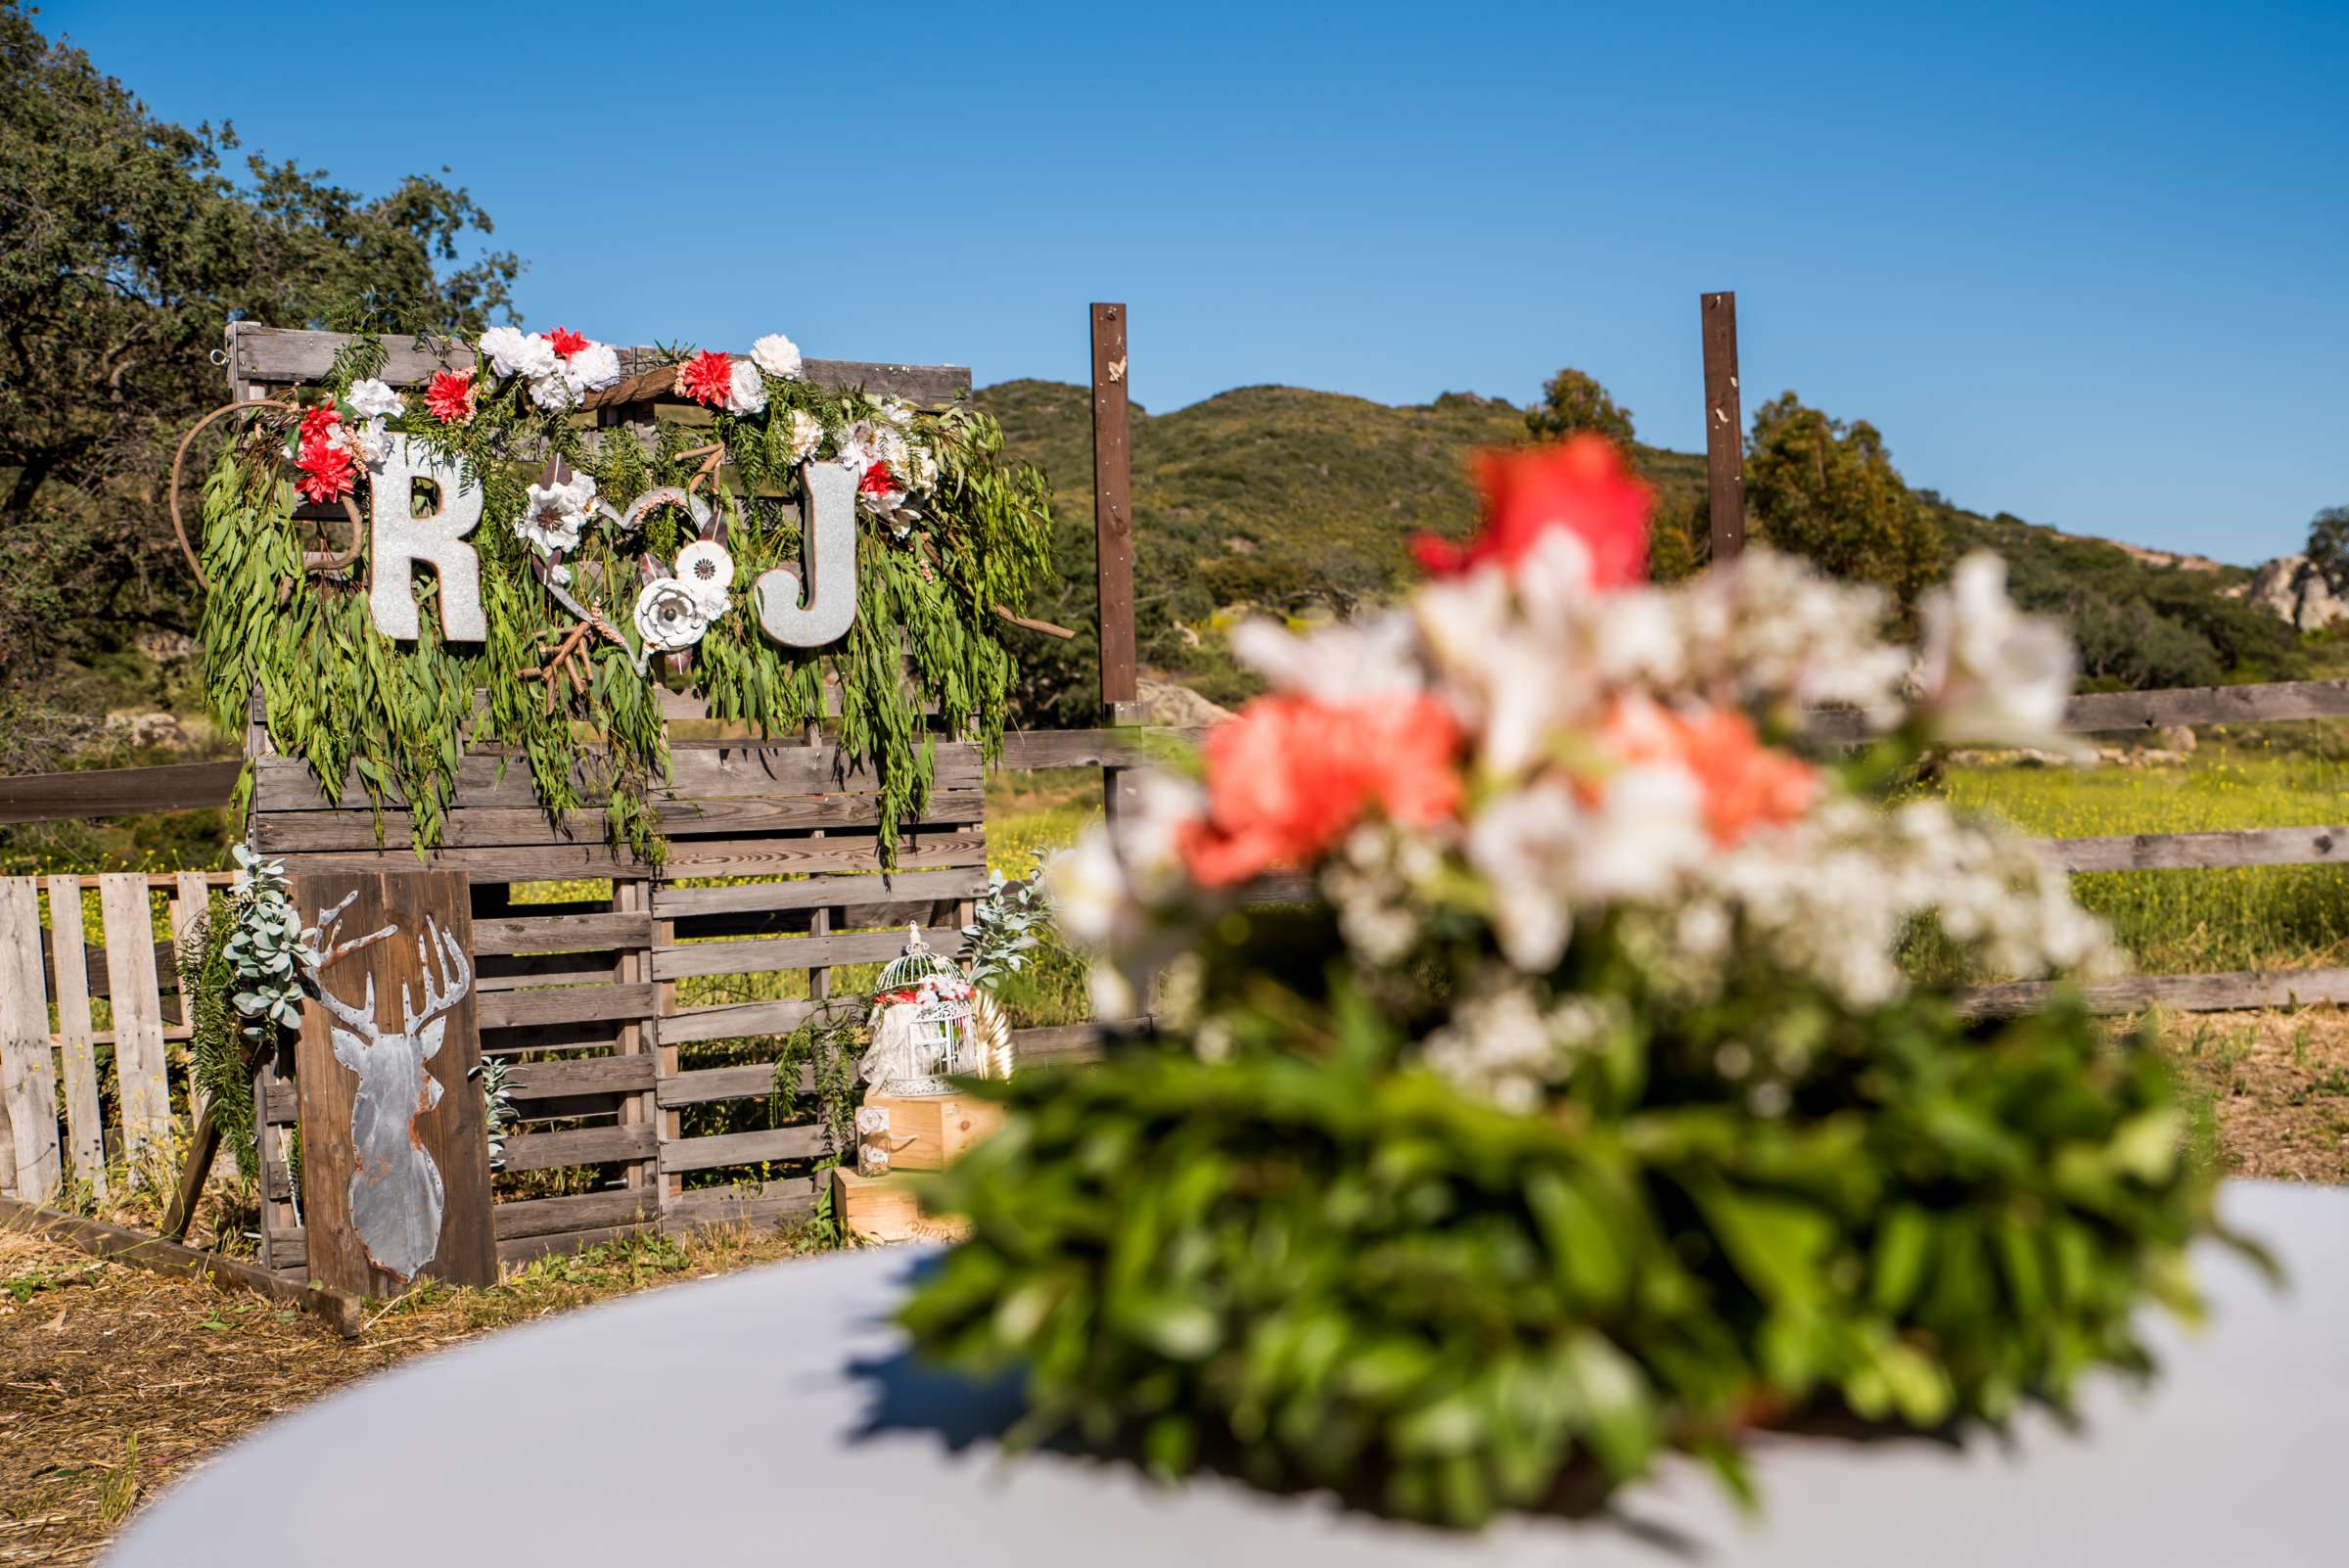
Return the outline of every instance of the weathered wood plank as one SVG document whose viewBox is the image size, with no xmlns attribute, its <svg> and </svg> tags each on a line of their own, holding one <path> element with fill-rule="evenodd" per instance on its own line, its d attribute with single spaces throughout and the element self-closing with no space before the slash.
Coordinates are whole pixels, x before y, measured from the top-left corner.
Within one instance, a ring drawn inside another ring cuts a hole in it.
<svg viewBox="0 0 2349 1568">
<path fill-rule="evenodd" d="M 730 1223 L 771 1223 L 802 1220 L 812 1214 L 816 1200 L 815 1181 L 810 1177 L 791 1177 L 748 1186 L 741 1184 L 688 1190 L 671 1199 L 663 1222 L 663 1230 Z"/>
<path fill-rule="evenodd" d="M 1102 1055 L 1098 1031 L 1090 1023 L 1017 1030 L 1013 1031 L 1015 1072 L 1022 1068 L 1097 1061 Z"/>
<path fill-rule="evenodd" d="M 491 1214 L 499 1242 L 537 1236 L 644 1222 L 657 1217 L 658 1211 L 649 1190 L 619 1189 L 573 1196 L 506 1201 L 496 1204 Z"/>
<path fill-rule="evenodd" d="M 69 1142 L 73 1175 L 102 1198 L 108 1192 L 102 1110 L 95 1060 L 80 879 L 62 875 L 49 877 L 55 1004 L 57 1008 Z"/>
<path fill-rule="evenodd" d="M 654 1157 L 657 1141 L 649 1126 L 623 1126 L 521 1133 L 507 1137 L 504 1146 L 504 1170 L 520 1172 L 628 1161 Z"/>
<path fill-rule="evenodd" d="M 652 1058 L 642 1055 L 608 1056 L 514 1064 L 510 1080 L 510 1096 L 519 1104 L 581 1095 L 638 1093 L 653 1089 L 657 1078 Z"/>
<path fill-rule="evenodd" d="M 753 1002 L 719 1004 L 679 1010 L 661 1017 L 656 1026 L 661 1044 L 669 1047 L 684 1043 L 788 1034 L 818 1008 L 818 1001 L 792 998 Z"/>
<path fill-rule="evenodd" d="M 756 973 L 889 960 L 900 954 L 906 939 L 902 931 L 846 933 L 826 936 L 769 938 L 697 943 L 654 948 L 651 971 L 657 980 L 680 979 L 692 976 Z M 950 957 L 959 953 L 964 940 L 958 930 L 932 926 L 922 936 L 934 951 Z"/>
<path fill-rule="evenodd" d="M 763 876 L 877 869 L 877 847 L 872 836 L 713 841 L 671 840 L 665 874 L 669 877 Z M 900 840 L 898 864 L 908 869 L 952 866 L 985 866 L 986 841 L 982 831 L 949 826 L 915 830 Z"/>
<path fill-rule="evenodd" d="M 612 878 L 641 880 L 654 875 L 657 868 L 623 851 L 616 852 L 604 845 L 541 846 L 515 848 L 438 850 L 421 861 L 406 845 L 395 842 L 381 851 L 280 852 L 290 873 L 316 871 L 386 873 L 424 868 L 462 870 L 478 882 L 554 881 Z"/>
<path fill-rule="evenodd" d="M 653 913 L 667 920 L 724 913 L 822 908 L 889 901 L 961 899 L 983 893 L 989 884 L 985 870 L 973 867 L 932 871 L 909 871 L 893 874 L 875 871 L 776 882 L 687 888 L 659 882 L 651 889 Z"/>
<path fill-rule="evenodd" d="M 660 1168 L 664 1174 L 675 1174 L 728 1166 L 813 1158 L 823 1152 L 822 1130 L 810 1125 L 664 1141 L 659 1150 Z"/>
<path fill-rule="evenodd" d="M 615 979 L 616 953 L 610 949 L 600 952 L 571 952 L 482 955 L 477 961 L 477 989 L 483 994 L 531 988 L 609 984 Z M 500 1040 L 501 1047 L 511 1043 Z"/>
<path fill-rule="evenodd" d="M 2320 826 L 2047 840 L 2041 843 L 2061 866 L 2071 872 L 2229 867 L 2349 862 L 2349 827 Z"/>
<path fill-rule="evenodd" d="M 491 992 L 479 997 L 478 1022 L 482 1030 L 527 1025 L 585 1021 L 622 1021 L 650 1014 L 653 994 L 648 984 L 580 986 L 538 990 Z"/>
<path fill-rule="evenodd" d="M 543 916 L 530 915 L 475 921 L 475 952 L 479 955 L 574 952 L 649 945 L 653 935 L 650 915 L 624 911 Z"/>
<path fill-rule="evenodd" d="M 270 386 L 316 383 L 327 375 L 347 335 L 237 322 L 229 325 L 227 348 L 231 378 L 243 383 Z M 836 391 L 863 390 L 927 405 L 944 405 L 968 394 L 972 381 L 967 367 L 813 359 L 804 360 L 803 379 Z M 470 366 L 477 360 L 471 345 L 449 339 L 430 344 L 406 335 L 384 335 L 386 360 L 382 379 L 397 387 L 424 384 L 438 369 Z M 654 392 L 674 373 L 648 372 Z M 651 358 L 657 350 L 623 347 L 621 354 Z"/>
<path fill-rule="evenodd" d="M 2100 1013 L 2128 1013 L 2157 1004 L 2185 1011 L 2219 1011 L 2349 1002 L 2349 968 L 2234 972 L 2191 975 L 2139 976 L 2082 989 L 2090 1007 Z M 1984 1015 L 2005 1015 L 2029 1011 L 2045 1004 L 2055 989 L 2048 982 L 2012 982 L 1969 988 L 1960 992 L 1959 1003 L 1967 1012 Z"/>
<path fill-rule="evenodd" d="M 656 804 L 688 804 L 706 800 L 833 794 L 873 794 L 880 782 L 868 766 L 852 765 L 834 745 L 676 742 L 671 749 L 671 781 L 655 791 Z M 353 771 L 332 806 L 304 761 L 274 755 L 255 761 L 255 809 L 260 812 L 338 809 L 371 812 L 372 807 Z M 535 787 L 526 761 L 498 747 L 481 747 L 468 752 L 459 763 L 455 800 L 458 808 L 498 807 L 537 809 Z M 974 789 L 983 782 L 977 747 L 950 741 L 935 748 L 934 787 L 947 791 Z M 386 801 L 395 810 L 405 803 L 394 791 Z M 582 789 L 592 789 L 591 768 L 579 776 Z"/>
<path fill-rule="evenodd" d="M 1725 563 L 1742 552 L 1745 540 L 1745 501 L 1742 464 L 1745 434 L 1741 413 L 1735 300 L 1733 291 L 1700 295 L 1700 337 L 1703 367 L 1711 560 Z"/>
<path fill-rule="evenodd" d="M 134 873 L 113 873 L 98 878 L 114 1018 L 115 1055 L 125 1152 L 135 1167 L 146 1150 L 166 1146 L 172 1126 L 148 878 Z"/>
<path fill-rule="evenodd" d="M 41 952 L 38 886 L 31 877 L 0 877 L 0 1176 L 7 1177 L 6 1187 L 27 1203 L 47 1203 L 63 1185 L 63 1158 L 59 1139 L 54 1068 Z"/>
<path fill-rule="evenodd" d="M 768 1063 L 683 1072 L 661 1079 L 656 1095 L 660 1106 L 668 1110 L 690 1104 L 766 1097 L 774 1090 L 775 1064 Z M 798 1087 L 802 1093 L 813 1089 L 812 1068 L 802 1068 Z"/>
<path fill-rule="evenodd" d="M 1198 745 L 1208 731 L 1203 727 L 1125 727 L 1100 729 L 1005 732 L 997 765 L 1011 771 L 1098 766 L 1137 767 L 1166 761 Z"/>
<path fill-rule="evenodd" d="M 243 764 L 234 761 L 146 767 L 95 769 L 0 778 L 0 823 L 77 819 L 226 807 Z"/>
<path fill-rule="evenodd" d="M 873 825 L 880 819 L 881 796 L 863 794 L 812 794 L 787 797 L 711 798 L 662 807 L 659 825 L 663 835 L 746 835 Z M 460 807 L 445 817 L 438 846 L 448 849 L 604 846 L 607 821 L 601 811 L 575 811 L 552 819 L 535 807 Z M 338 851 L 373 852 L 382 847 L 405 847 L 411 842 L 412 820 L 405 812 L 387 811 L 379 828 L 371 810 L 278 811 L 255 816 L 254 846 L 264 853 Z M 985 813 L 984 792 L 976 785 L 934 792 L 923 815 L 941 822 L 976 821 Z"/>
</svg>

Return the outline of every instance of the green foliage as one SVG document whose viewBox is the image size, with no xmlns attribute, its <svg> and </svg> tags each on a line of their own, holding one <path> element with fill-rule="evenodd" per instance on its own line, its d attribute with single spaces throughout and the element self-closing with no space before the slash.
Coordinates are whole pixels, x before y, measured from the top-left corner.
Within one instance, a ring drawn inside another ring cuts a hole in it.
<svg viewBox="0 0 2349 1568">
<path fill-rule="evenodd" d="M 1780 550 L 1806 558 L 1833 576 L 1880 584 L 1905 607 L 1947 571 L 1948 555 L 1938 518 L 1900 479 L 1879 433 L 1865 421 L 1844 422 L 1805 406 L 1789 392 L 1757 409 L 1746 446 L 1746 487 L 1753 534 Z"/>
<path fill-rule="evenodd" d="M 1570 367 L 1561 369 L 1544 384 L 1543 400 L 1527 411 L 1525 421 L 1528 434 L 1537 440 L 1551 441 L 1585 432 L 1596 434 L 1629 450 L 1634 441 L 1634 426 L 1630 413 L 1620 407 L 1597 380 L 1585 372 Z"/>
<path fill-rule="evenodd" d="M 224 1146 L 232 1151 L 241 1176 L 250 1182 L 258 1178 L 259 1161 L 253 1116 L 250 1025 L 231 999 L 238 987 L 237 967 L 228 950 L 237 927 L 231 900 L 215 894 L 183 937 L 177 952 L 182 995 L 190 998 L 190 1080 L 194 1097 L 207 1102 Z"/>
<path fill-rule="evenodd" d="M 0 686 L 54 712 L 93 714 L 163 694 L 131 687 L 122 657 L 142 632 L 193 632 L 197 592 L 178 556 L 161 482 L 179 433 L 228 392 L 211 358 L 231 318 L 318 327 L 474 331 L 507 308 L 518 259 L 495 251 L 459 265 L 459 243 L 491 223 L 464 190 L 415 176 L 371 199 L 286 162 L 239 159 L 231 131 L 160 121 L 74 46 L 43 37 L 29 8 L 0 0 L 0 210 L 8 213 L 0 275 Z"/>
<path fill-rule="evenodd" d="M 255 415 L 215 466 L 207 488 L 203 557 L 211 587 L 203 623 L 207 695 L 221 723 L 236 722 L 253 686 L 263 692 L 275 743 L 308 764 L 332 800 L 353 775 L 379 812 L 392 801 L 407 811 L 419 853 L 438 842 L 465 750 L 484 738 L 514 748 L 528 762 L 539 802 L 551 814 L 601 804 L 612 840 L 653 859 L 663 851 L 650 795 L 668 775 L 668 734 L 635 639 L 632 611 L 644 564 L 665 574 L 684 538 L 674 507 L 654 513 L 637 538 L 597 523 L 572 557 L 573 594 L 629 639 L 624 647 L 590 638 L 586 689 L 549 703 L 537 670 L 572 619 L 540 580 L 531 547 L 512 529 L 541 459 L 557 455 L 619 505 L 655 486 L 686 487 L 703 469 L 697 449 L 715 439 L 724 461 L 710 488 L 737 573 L 735 604 L 690 652 L 686 682 L 707 697 L 713 718 L 743 722 L 762 736 L 795 738 L 824 718 L 826 663 L 840 679 L 839 745 L 878 776 L 882 858 L 893 862 L 898 827 L 918 821 L 932 789 L 934 741 L 922 708 L 927 698 L 944 732 L 997 746 L 1011 700 L 1013 661 L 996 637 L 996 605 L 1019 609 L 1050 553 L 1051 522 L 1042 475 L 1006 454 L 994 420 L 969 407 L 908 418 L 940 469 L 934 489 L 894 520 L 859 519 L 859 614 L 833 650 L 782 649 L 759 631 L 749 589 L 759 574 L 800 556 L 799 473 L 787 437 L 795 410 L 813 416 L 834 438 L 852 421 L 889 419 L 883 400 L 770 377 L 764 416 L 660 425 L 654 451 L 625 430 L 606 430 L 590 451 L 579 428 L 531 404 L 519 380 L 484 388 L 471 420 L 445 427 L 411 402 L 393 428 L 458 465 L 484 492 L 484 521 L 473 532 L 488 636 L 479 645 L 451 645 L 440 636 L 437 581 L 418 579 L 420 637 L 404 645 L 379 635 L 349 572 L 313 585 L 304 576 L 284 447 L 292 414 Z M 337 360 L 329 392 L 369 372 L 381 349 L 364 336 Z"/>
<path fill-rule="evenodd" d="M 870 1001 L 861 996 L 826 1004 L 802 1022 L 785 1039 L 776 1060 L 770 1108 L 776 1119 L 790 1114 L 798 1102 L 804 1078 L 812 1079 L 818 1123 L 825 1144 L 814 1168 L 819 1173 L 839 1163 L 856 1144 L 854 1118 L 858 1097 L 857 1065 L 868 1038 L 860 1018 Z"/>
<path fill-rule="evenodd" d="M 1405 1038 L 1385 1010 L 1342 984 L 1315 997 L 1259 981 L 1221 1064 L 1174 1046 L 1128 1046 L 1101 1066 L 974 1086 L 1012 1105 L 1010 1124 L 939 1179 L 940 1207 L 970 1217 L 974 1232 L 904 1311 L 924 1350 L 971 1371 L 1025 1370 L 1035 1437 L 1072 1425 L 1095 1441 L 1129 1440 L 1168 1476 L 1213 1462 L 1268 1484 L 1327 1484 L 1407 1516 L 1473 1526 L 1500 1508 L 1550 1501 L 1577 1467 L 1614 1485 L 1643 1474 L 1665 1448 L 1699 1453 L 1742 1487 L 1735 1445 L 1756 1412 L 1836 1403 L 1866 1418 L 1931 1429 L 1958 1416 L 2003 1420 L 2026 1398 L 2062 1404 L 2087 1369 L 2146 1364 L 2131 1317 L 2147 1294 L 2190 1314 L 2183 1256 L 2210 1221 L 2209 1183 L 2181 1158 L 2182 1120 L 2166 1068 L 2144 1038 L 2105 1044 L 2075 1005 L 2012 1023 L 1964 1025 L 1929 996 L 1831 1030 L 1784 1114 L 1763 1115 L 1680 1064 L 1757 1020 L 1701 1017 L 1672 1034 L 1632 1029 L 1546 1117 L 1501 1113 L 1401 1060 Z"/>
<path fill-rule="evenodd" d="M 2349 591 L 2349 507 L 2334 506 L 2321 509 L 2312 520 L 2305 553 L 2335 593 Z"/>
</svg>

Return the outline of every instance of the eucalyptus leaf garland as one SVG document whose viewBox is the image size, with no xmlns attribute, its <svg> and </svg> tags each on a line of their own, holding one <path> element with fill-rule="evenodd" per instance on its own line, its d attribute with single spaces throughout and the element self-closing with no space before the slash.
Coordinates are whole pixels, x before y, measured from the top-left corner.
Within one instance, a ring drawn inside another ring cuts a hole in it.
<svg viewBox="0 0 2349 1568">
<path fill-rule="evenodd" d="M 250 693 L 260 691 L 275 745 L 306 763 L 331 802 L 354 782 L 377 811 L 403 809 L 419 855 L 440 842 L 465 754 L 478 745 L 499 746 L 526 764 L 549 816 L 600 806 L 611 842 L 656 862 L 664 853 L 654 796 L 669 775 L 668 738 L 652 674 L 639 674 L 641 640 L 630 620 L 644 555 L 668 563 L 694 531 L 675 507 L 655 508 L 632 538 L 599 519 L 567 560 L 570 592 L 626 640 L 586 639 L 584 690 L 535 679 L 555 640 L 576 623 L 542 580 L 532 545 L 515 531 L 532 481 L 551 457 L 595 480 L 599 496 L 619 506 L 654 487 L 703 484 L 735 564 L 734 604 L 694 646 L 684 688 L 706 699 L 712 718 L 741 723 L 761 739 L 796 739 L 823 720 L 827 666 L 839 682 L 838 741 L 847 766 L 869 766 L 878 784 L 881 863 L 894 864 L 897 836 L 928 807 L 939 732 L 998 751 L 1012 686 L 1013 657 L 996 637 L 998 606 L 1017 612 L 1050 558 L 1051 522 L 1044 475 L 1007 454 L 995 421 L 968 405 L 914 412 L 889 399 L 769 376 L 765 410 L 746 417 L 716 410 L 708 426 L 658 425 L 652 448 L 626 426 L 588 430 L 584 416 L 539 408 L 517 376 L 500 383 L 483 367 L 471 417 L 445 425 L 411 398 L 388 429 L 427 446 L 484 490 L 483 518 L 472 533 L 488 634 L 479 645 L 442 640 L 436 579 L 418 576 L 421 634 L 410 644 L 381 636 L 368 617 L 363 561 L 345 570 L 305 571 L 303 526 L 286 444 L 299 414 L 283 408 L 256 412 L 214 463 L 206 487 L 201 562 L 210 589 L 202 622 L 207 699 L 224 726 L 242 729 Z M 936 484 L 893 516 L 858 516 L 859 612 L 848 636 L 825 650 L 784 649 L 758 629 L 749 587 L 761 572 L 801 557 L 800 470 L 790 436 L 795 411 L 814 419 L 824 434 L 809 461 L 828 461 L 851 425 L 895 418 L 937 460 Z M 383 366 L 382 345 L 361 337 L 340 353 L 322 393 L 338 399 Z M 713 441 L 723 449 L 719 469 L 685 455 Z"/>
</svg>

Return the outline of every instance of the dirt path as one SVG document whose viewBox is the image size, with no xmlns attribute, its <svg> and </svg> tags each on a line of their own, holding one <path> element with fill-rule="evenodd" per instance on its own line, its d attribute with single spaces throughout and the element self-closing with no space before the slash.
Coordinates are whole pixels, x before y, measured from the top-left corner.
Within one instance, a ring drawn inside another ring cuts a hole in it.
<svg viewBox="0 0 2349 1568">
<path fill-rule="evenodd" d="M 2349 1183 L 2349 1010 L 2327 1007 L 2301 1011 L 2171 1017 L 2161 1020 L 2161 1032 L 2196 1095 L 2213 1113 L 2221 1155 L 2231 1175 L 2338 1184 Z"/>
<path fill-rule="evenodd" d="M 487 1331 L 617 1295 L 794 1256 L 800 1243 L 776 1233 L 715 1232 L 679 1244 L 663 1239 L 602 1248 L 576 1259 L 543 1261 L 489 1291 L 430 1290 L 392 1305 L 355 1342 L 343 1340 L 315 1320 L 255 1298 L 94 1260 L 68 1246 L 0 1229 L 0 1564 L 86 1564 L 140 1503 L 252 1427 L 372 1371 Z"/>
</svg>

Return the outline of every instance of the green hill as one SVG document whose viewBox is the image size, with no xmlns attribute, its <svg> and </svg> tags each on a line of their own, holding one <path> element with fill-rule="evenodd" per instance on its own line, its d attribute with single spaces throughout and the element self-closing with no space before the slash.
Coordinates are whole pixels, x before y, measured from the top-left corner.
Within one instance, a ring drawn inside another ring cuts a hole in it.
<svg viewBox="0 0 2349 1568">
<path fill-rule="evenodd" d="M 1242 606 L 1308 620 L 1392 595 L 1411 578 L 1407 541 L 1420 530 L 1459 537 L 1475 526 L 1476 504 L 1465 462 L 1471 449 L 1522 439 L 1523 410 L 1502 400 L 1450 392 L 1425 405 L 1391 406 L 1353 396 L 1275 386 L 1236 389 L 1162 416 L 1133 407 L 1131 438 L 1140 659 L 1226 704 L 1252 687 L 1223 652 L 1221 629 Z M 2165 563 L 2104 540 L 2068 535 L 2003 513 L 1987 518 L 1921 489 L 1916 496 L 1937 515 L 1953 555 L 1984 545 L 2007 557 L 2014 593 L 2024 606 L 2064 617 L 2082 648 L 2084 685 L 2152 687 L 2290 676 L 2306 667 L 2295 632 L 2238 596 L 2250 574 L 2241 568 Z M 1038 597 L 1038 614 L 1082 630 L 1079 640 L 1024 651 L 1030 718 L 1088 723 L 1095 701 L 1089 396 L 1082 387 L 1024 379 L 981 389 L 976 400 L 1001 422 L 1012 448 L 1044 466 L 1058 487 L 1058 581 Z M 1637 462 L 1660 490 L 1663 515 L 1703 533 L 1704 457 L 1639 445 Z"/>
</svg>

